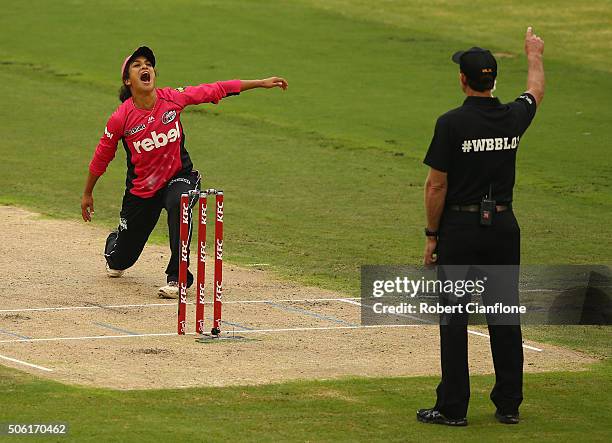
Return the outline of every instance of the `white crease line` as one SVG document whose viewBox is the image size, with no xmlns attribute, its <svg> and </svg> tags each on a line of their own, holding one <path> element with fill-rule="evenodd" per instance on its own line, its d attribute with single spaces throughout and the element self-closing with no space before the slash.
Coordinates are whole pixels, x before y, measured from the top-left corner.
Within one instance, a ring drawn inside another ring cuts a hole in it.
<svg viewBox="0 0 612 443">
<path fill-rule="evenodd" d="M 353 326 L 306 327 L 267 329 L 239 330 L 229 331 L 225 334 L 236 334 L 285 332 L 308 331 L 318 331 L 362 329 L 393 328 L 418 327 L 421 325 L 400 325 L 375 325 Z M 25 339 L 3 340 L 0 343 L 12 343 L 58 341 L 93 340 L 100 339 L 120 339 L 139 337 L 152 337 L 177 336 L 177 333 L 150 333 L 146 334 L 124 335 L 89 336 L 71 337 L 38 338 L 36 339 Z M 526 345 L 522 347 L 542 353 L 542 349 Z M 482 336 L 487 337 L 489 335 L 475 331 L 468 330 L 468 332 Z M 185 335 L 195 335 L 195 332 L 189 332 Z"/>
<path fill-rule="evenodd" d="M 140 337 L 170 336 L 179 335 L 176 333 L 150 333 L 146 334 L 122 335 L 87 336 L 67 337 L 60 337 L 40 338 L 25 340 L 27 339 L 6 340 L 0 341 L 0 343 L 35 342 L 60 341 L 88 340 L 103 339 L 129 338 Z M 186 333 L 186 335 L 193 335 L 196 333 Z"/>
<path fill-rule="evenodd" d="M 359 306 L 364 306 L 359 302 L 355 301 L 355 299 L 340 299 L 340 301 L 351 304 Z M 479 336 L 490 338 L 488 334 L 468 329 L 468 333 Z M 529 345 L 523 344 L 522 343 L 522 347 L 528 349 L 539 352 L 543 352 L 543 349 L 537 348 Z"/>
<path fill-rule="evenodd" d="M 42 370 L 42 371 L 53 372 L 53 370 L 45 367 L 33 364 L 16 359 L 2 355 L 0 355 L 0 358 L 8 361 L 23 365 L 37 369 Z"/>
<path fill-rule="evenodd" d="M 60 337 L 42 338 L 26 339 L 0 340 L 0 343 L 30 343 L 35 342 L 58 341 L 88 340 L 103 339 L 131 338 L 138 337 L 152 337 L 177 336 L 177 333 L 144 333 L 146 334 L 122 335 L 85 336 L 69 337 Z M 416 325 L 366 325 L 364 326 L 351 326 L 307 327 L 268 329 L 236 330 L 226 332 L 227 334 L 246 333 L 262 333 L 285 332 L 300 331 L 323 330 L 354 329 L 385 328 L 394 328 L 413 327 Z M 189 332 L 184 335 L 195 335 L 195 332 Z"/>
<path fill-rule="evenodd" d="M 523 343 L 522 347 L 528 349 L 539 352 L 543 352 L 543 349 L 542 349 L 528 345 L 527 345 Z"/>
<path fill-rule="evenodd" d="M 0 310 L 0 313 L 33 312 L 62 311 L 96 309 L 122 308 L 155 307 L 176 307 L 177 302 L 169 303 L 132 304 L 112 305 L 75 306 L 55 307 L 27 308 L 5 309 Z M 339 301 L 356 300 L 360 298 L 317 298 L 295 299 L 282 299 L 260 300 L 242 300 L 224 301 L 223 304 L 257 304 L 276 303 L 283 302 L 287 303 L 292 302 L 308 302 L 331 301 Z M 208 301 L 204 304 L 212 304 L 212 301 Z M 189 302 L 188 305 L 193 305 L 193 302 Z"/>
<path fill-rule="evenodd" d="M 469 330 L 468 328 L 468 333 L 488 338 L 490 338 L 490 336 L 488 334 L 479 332 L 477 331 Z M 542 349 L 528 345 L 527 345 L 523 343 L 522 346 L 524 348 L 539 352 L 543 352 L 543 349 Z"/>
</svg>

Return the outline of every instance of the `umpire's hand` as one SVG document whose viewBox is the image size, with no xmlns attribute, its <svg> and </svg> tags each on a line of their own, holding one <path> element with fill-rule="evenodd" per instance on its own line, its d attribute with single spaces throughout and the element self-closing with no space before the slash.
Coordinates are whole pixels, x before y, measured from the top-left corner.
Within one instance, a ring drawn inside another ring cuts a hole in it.
<svg viewBox="0 0 612 443">
<path fill-rule="evenodd" d="M 437 238 L 428 236 L 426 239 L 423 264 L 427 266 L 435 264 L 437 260 L 437 255 L 436 251 L 437 245 Z"/>
<path fill-rule="evenodd" d="M 542 55 L 544 51 L 544 41 L 540 37 L 533 33 L 533 29 L 530 25 L 527 29 L 525 37 L 525 52 L 527 56 L 534 55 Z"/>
</svg>

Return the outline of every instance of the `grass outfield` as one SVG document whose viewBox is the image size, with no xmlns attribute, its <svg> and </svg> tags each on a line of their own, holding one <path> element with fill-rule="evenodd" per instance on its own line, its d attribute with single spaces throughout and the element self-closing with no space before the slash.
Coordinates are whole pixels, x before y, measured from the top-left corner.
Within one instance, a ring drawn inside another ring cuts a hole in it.
<svg viewBox="0 0 612 443">
<path fill-rule="evenodd" d="M 226 189 L 226 258 L 236 264 L 269 263 L 271 270 L 292 280 L 357 293 L 359 264 L 420 263 L 423 241 L 422 185 L 427 171 L 422 162 L 437 116 L 463 101 L 451 52 L 478 44 L 500 53 L 497 95 L 507 102 L 523 91 L 527 69 L 521 45 L 526 25 L 533 25 L 546 41 L 547 98 L 520 146 L 514 204 L 523 231 L 523 263 L 612 263 L 612 167 L 609 150 L 612 139 L 610 1 L 498 1 L 491 12 L 472 14 L 491 7 L 485 1 L 378 1 L 376 10 L 366 0 L 329 0 L 271 1 L 255 9 L 250 1 L 108 1 L 99 9 L 94 2 L 38 0 L 4 5 L 0 19 L 0 65 L 2 140 L 0 144 L 0 203 L 24 206 L 53 217 L 79 219 L 80 201 L 88 163 L 109 115 L 118 106 L 119 68 L 125 54 L 143 42 L 153 47 L 158 58 L 159 86 L 181 86 L 224 79 L 284 75 L 290 82 L 289 91 L 252 91 L 215 105 L 188 108 L 183 117 L 188 149 L 197 167 L 208 177 L 208 185 Z M 120 433 L 134 440 L 171 433 L 179 440 L 192 440 L 207 432 L 211 439 L 254 440 L 366 440 L 448 439 L 449 429 L 414 424 L 414 409 L 432 404 L 435 378 L 352 380 L 296 383 L 244 388 L 120 392 L 70 387 L 37 379 L 0 367 L 0 420 L 68 420 L 78 440 L 108 439 Z M 487 395 L 492 377 L 473 377 L 472 426 L 452 434 L 459 439 L 607 440 L 610 380 L 610 328 L 528 328 L 528 336 L 584 350 L 609 359 L 584 372 L 526 375 L 525 419 L 518 431 L 495 425 Z M 95 190 L 95 224 L 115 227 L 125 178 L 125 155 L 122 148 Z M 154 232 L 153 241 L 166 243 L 164 222 Z"/>
<path fill-rule="evenodd" d="M 487 397 L 493 383 L 493 376 L 472 376 L 472 394 L 468 427 L 459 429 L 417 423 L 415 419 L 416 408 L 431 406 L 437 379 L 430 377 L 372 379 L 346 379 L 338 381 L 299 382 L 251 387 L 240 387 L 145 391 L 117 391 L 71 387 L 34 378 L 19 372 L 0 367 L 0 392 L 2 399 L 0 422 L 39 422 L 43 416 L 46 421 L 68 422 L 70 439 L 80 441 L 154 441 L 171 437 L 172 441 L 447 441 L 527 441 L 549 442 L 570 441 L 608 441 L 611 433 L 608 395 L 602 395 L 602 387 L 610 385 L 609 364 L 598 364 L 589 372 L 529 374 L 525 376 L 525 399 L 521 411 L 523 419 L 518 426 L 499 425 L 493 418 L 493 407 Z"/>
<path fill-rule="evenodd" d="M 0 22 L 5 43 L 0 50 L 0 81 L 3 85 L 0 202 L 24 205 L 56 217 L 76 218 L 88 163 L 109 115 L 117 107 L 118 69 L 125 53 L 144 41 L 156 49 L 161 86 L 177 86 L 228 78 L 282 74 L 290 80 L 290 91 L 251 91 L 220 104 L 192 107 L 183 117 L 189 152 L 212 186 L 227 190 L 227 259 L 236 263 L 268 262 L 273 270 L 290 278 L 331 288 L 357 291 L 359 264 L 415 263 L 421 260 L 423 237 L 422 185 L 427 171 L 421 162 L 430 139 L 436 116 L 462 102 L 455 66 L 448 58 L 452 51 L 479 43 L 502 53 L 497 93 L 502 100 L 511 100 L 523 90 L 527 71 L 521 41 L 533 6 L 527 2 L 512 2 L 512 19 L 495 18 L 496 32 L 486 23 L 473 22 L 467 6 L 440 9 L 445 2 L 419 2 L 416 8 L 399 7 L 397 2 L 384 2 L 386 14 L 368 15 L 366 1 L 331 1 L 272 2 L 271 13 L 248 11 L 248 2 L 230 1 L 201 3 L 152 1 L 142 6 L 119 1 L 105 3 L 103 13 L 89 3 L 33 1 L 5 6 Z M 531 21 L 546 39 L 547 96 L 533 126 L 522 140 L 518 168 L 515 207 L 524 234 L 522 247 L 524 263 L 610 263 L 612 246 L 612 223 L 600 223 L 612 214 L 611 167 L 608 150 L 612 137 L 610 71 L 588 54 L 610 54 L 610 40 L 604 37 L 611 14 L 606 1 L 590 1 L 588 7 L 550 1 Z M 125 155 L 120 147 L 117 157 L 95 191 L 96 223 L 115 227 L 125 178 Z M 589 40 L 582 48 L 567 34 L 567 23 Z M 161 222 L 153 240 L 165 242 L 164 226 Z"/>
</svg>

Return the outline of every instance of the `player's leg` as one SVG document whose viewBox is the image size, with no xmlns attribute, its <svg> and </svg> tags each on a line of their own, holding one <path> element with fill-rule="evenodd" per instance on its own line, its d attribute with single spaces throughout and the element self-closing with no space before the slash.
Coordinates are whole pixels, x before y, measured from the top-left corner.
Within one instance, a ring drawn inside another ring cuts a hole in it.
<svg viewBox="0 0 612 443">
<path fill-rule="evenodd" d="M 165 188 L 163 204 L 167 212 L 167 217 L 171 255 L 166 271 L 167 285 L 160 289 L 160 296 L 171 297 L 178 296 L 178 286 L 174 284 L 178 281 L 178 274 L 180 250 L 180 198 L 183 193 L 200 189 L 201 176 L 196 170 L 189 173 L 178 175 L 171 180 Z M 188 288 L 192 285 L 194 278 L 192 273 L 188 270 L 187 280 Z M 197 199 L 195 196 L 190 202 L 190 208 L 193 208 L 197 203 Z M 191 242 L 192 230 L 190 222 L 189 239 Z"/>
<path fill-rule="evenodd" d="M 150 234 L 158 221 L 161 210 L 160 200 L 158 196 L 146 199 L 135 196 L 126 191 L 123 200 L 120 215 L 120 222 L 117 229 L 109 234 L 105 247 L 105 257 L 109 276 L 115 276 L 133 265 L 139 257 Z"/>
</svg>

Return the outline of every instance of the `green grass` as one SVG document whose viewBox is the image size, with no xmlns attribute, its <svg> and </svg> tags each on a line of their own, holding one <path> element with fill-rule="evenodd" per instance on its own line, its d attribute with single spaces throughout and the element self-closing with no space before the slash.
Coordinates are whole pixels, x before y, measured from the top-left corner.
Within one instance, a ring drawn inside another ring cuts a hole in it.
<svg viewBox="0 0 612 443">
<path fill-rule="evenodd" d="M 601 395 L 602 387 L 609 386 L 611 379 L 611 365 L 599 364 L 588 372 L 532 374 L 525 375 L 525 399 L 522 409 L 522 422 L 517 426 L 502 426 L 493 419 L 493 407 L 487 397 L 494 381 L 491 376 L 472 376 L 472 396 L 468 428 L 456 429 L 416 423 L 414 416 L 416 409 L 431 406 L 437 379 L 432 377 L 369 379 L 347 379 L 336 381 L 299 382 L 251 387 L 238 387 L 150 391 L 116 391 L 68 386 L 38 379 L 0 366 L 0 392 L 3 406 L 0 412 L 0 422 L 25 422 L 56 421 L 69 423 L 71 441 L 150 441 L 172 435 L 172 441 L 421 441 L 494 441 L 608 441 L 611 434 L 608 397 Z"/>
<path fill-rule="evenodd" d="M 521 45 L 525 26 L 533 24 L 546 41 L 547 96 L 531 128 L 521 142 L 514 205 L 523 231 L 523 263 L 612 263 L 612 204 L 610 148 L 612 137 L 611 26 L 610 1 L 498 1 L 493 9 L 485 0 L 463 1 L 421 0 L 412 2 L 349 0 L 270 1 L 262 5 L 239 0 L 213 1 L 86 2 L 37 0 L 4 4 L 0 18 L 0 83 L 3 87 L 0 181 L 0 203 L 27 207 L 54 217 L 78 220 L 80 198 L 89 160 L 108 117 L 117 105 L 118 71 L 125 54 L 143 42 L 157 51 L 160 86 L 179 86 L 223 79 L 283 75 L 290 81 L 290 91 L 253 91 L 215 105 L 192 108 L 183 117 L 190 154 L 211 185 L 226 190 L 226 258 L 235 263 L 266 262 L 278 274 L 293 280 L 357 293 L 359 264 L 420 263 L 423 225 L 422 186 L 427 170 L 421 163 L 437 116 L 463 101 L 457 82 L 457 68 L 448 60 L 453 51 L 479 44 L 500 53 L 497 96 L 510 101 L 524 89 L 526 68 Z M 525 337 L 581 349 L 608 359 L 585 372 L 526 375 L 525 422 L 516 430 L 495 425 L 486 395 L 492 381 L 490 376 L 473 377 L 472 426 L 460 431 L 414 424 L 414 409 L 432 404 L 435 378 L 353 380 L 299 383 L 243 388 L 121 392 L 68 387 L 0 368 L 0 420 L 69 420 L 72 436 L 82 440 L 146 440 L 171 433 L 178 440 L 382 440 L 453 439 L 610 440 L 609 420 L 610 328 L 529 327 Z M 116 225 L 125 176 L 125 158 L 122 148 L 97 187 L 95 223 L 110 229 Z M 157 243 L 167 241 L 162 222 L 151 239 Z"/>
<path fill-rule="evenodd" d="M 594 326 L 572 325 L 559 326 L 547 325 L 530 325 L 523 327 L 523 336 L 529 340 L 536 341 L 546 342 L 557 345 L 567 347 L 587 353 L 599 358 L 608 358 L 612 357 L 612 328 L 609 326 Z"/>
<path fill-rule="evenodd" d="M 267 262 L 280 275 L 308 283 L 355 292 L 358 286 L 358 265 L 366 263 L 417 263 L 421 259 L 423 222 L 422 185 L 427 169 L 420 163 L 430 139 L 435 117 L 462 102 L 455 66 L 448 59 L 453 50 L 481 42 L 512 57 L 500 58 L 499 97 L 508 101 L 524 88 L 526 67 L 522 51 L 523 20 L 498 20 L 500 32 L 490 32 L 490 25 L 469 19 L 469 8 L 458 2 L 419 2 L 414 8 L 390 1 L 378 12 L 370 15 L 364 1 L 309 2 L 277 2 L 272 15 L 261 11 L 237 12 L 246 8 L 240 1 L 206 2 L 195 8 L 191 2 L 153 2 L 143 6 L 118 1 L 105 4 L 103 12 L 89 3 L 35 2 L 7 6 L 0 20 L 5 43 L 0 51 L 0 81 L 6 85 L 2 110 L 3 131 L 0 202 L 27 206 L 53 216 L 78 219 L 80 197 L 87 165 L 108 116 L 117 105 L 118 68 L 126 52 L 145 41 L 157 51 L 161 85 L 182 85 L 227 78 L 283 74 L 290 80 L 290 91 L 249 92 L 220 104 L 195 107 L 184 115 L 189 151 L 211 186 L 225 187 L 227 198 L 227 259 L 237 263 Z M 554 20 L 534 16 L 546 38 L 548 94 L 536 120 L 521 144 L 514 206 L 523 229 L 523 262 L 528 263 L 610 263 L 612 246 L 612 225 L 601 222 L 612 214 L 611 167 L 609 160 L 611 86 L 609 72 L 593 60 L 588 51 L 608 54 L 611 39 L 599 39 L 607 30 L 596 24 L 610 17 L 604 1 L 593 1 L 587 6 L 563 7 Z M 115 225 L 126 171 L 122 149 L 96 190 L 96 222 L 109 228 Z M 581 50 L 560 24 L 575 22 L 577 31 L 588 29 L 589 43 Z M 502 9 L 513 17 L 527 16 L 531 6 L 524 1 Z M 152 240 L 167 241 L 162 222 Z M 136 15 L 142 27 L 131 23 Z"/>
</svg>

